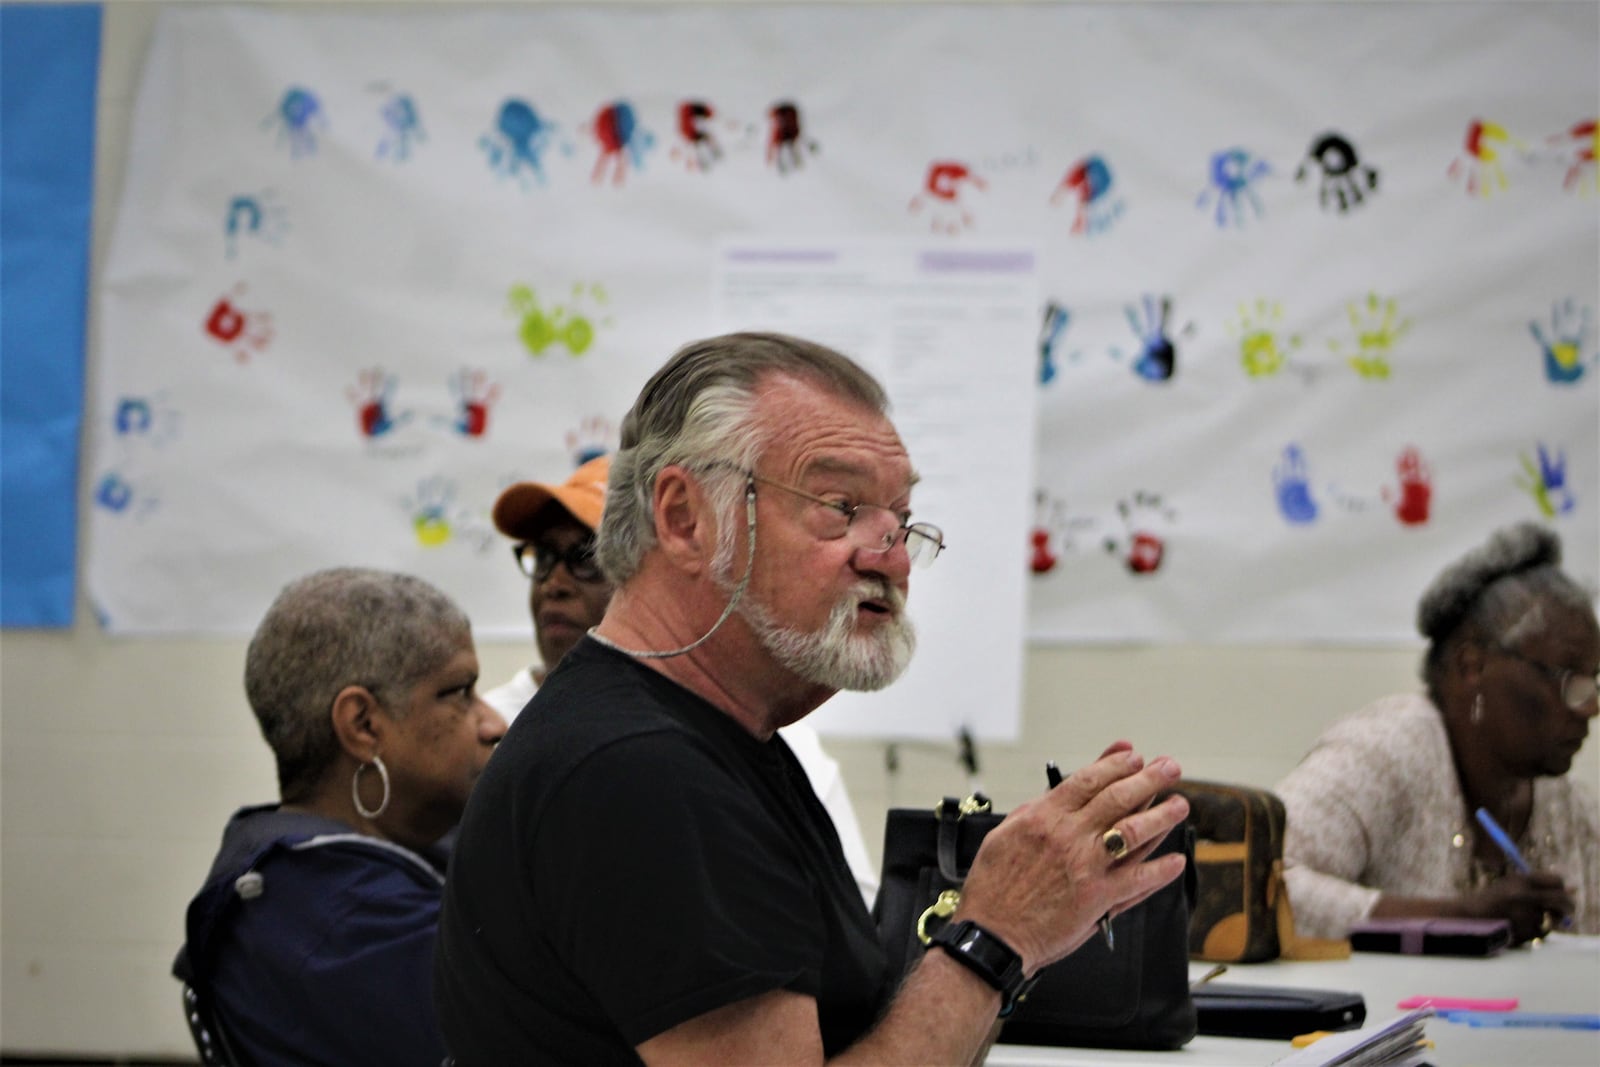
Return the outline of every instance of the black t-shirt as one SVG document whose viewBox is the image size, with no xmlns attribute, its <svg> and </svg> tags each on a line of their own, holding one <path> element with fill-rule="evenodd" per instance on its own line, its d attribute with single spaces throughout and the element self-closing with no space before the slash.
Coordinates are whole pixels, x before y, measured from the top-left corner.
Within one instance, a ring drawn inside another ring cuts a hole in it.
<svg viewBox="0 0 1600 1067">
<path fill-rule="evenodd" d="M 635 1064 L 637 1043 L 714 1009 L 779 987 L 816 997 L 824 1046 L 830 1056 L 854 1042 L 875 1022 L 893 992 L 885 958 L 828 816 L 781 737 L 762 743 L 711 704 L 623 654 L 586 639 L 567 655 L 508 733 L 475 788 L 451 859 L 435 963 L 435 997 L 448 1047 L 463 1067 L 532 1063 Z"/>
</svg>

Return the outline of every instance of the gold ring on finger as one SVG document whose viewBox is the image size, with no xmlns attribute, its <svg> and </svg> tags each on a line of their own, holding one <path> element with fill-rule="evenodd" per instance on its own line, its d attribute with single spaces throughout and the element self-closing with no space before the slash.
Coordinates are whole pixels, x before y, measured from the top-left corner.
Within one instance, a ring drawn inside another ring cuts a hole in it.
<svg viewBox="0 0 1600 1067">
<path fill-rule="evenodd" d="M 1113 860 L 1120 860 L 1127 856 L 1130 850 L 1129 844 L 1120 830 L 1114 826 L 1102 835 L 1102 845 Z"/>
</svg>

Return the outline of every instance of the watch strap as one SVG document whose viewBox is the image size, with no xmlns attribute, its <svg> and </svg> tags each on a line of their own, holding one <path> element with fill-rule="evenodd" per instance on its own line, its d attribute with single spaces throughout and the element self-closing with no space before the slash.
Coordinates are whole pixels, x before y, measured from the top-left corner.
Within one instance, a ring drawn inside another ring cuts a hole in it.
<svg viewBox="0 0 1600 1067">
<path fill-rule="evenodd" d="M 942 927 L 932 935 L 929 944 L 940 948 L 1000 993 L 1001 999 L 1000 1018 L 1007 1018 L 1032 987 L 1036 979 L 1025 979 L 1021 957 L 1010 945 L 997 935 L 971 920 L 963 920 Z"/>
</svg>

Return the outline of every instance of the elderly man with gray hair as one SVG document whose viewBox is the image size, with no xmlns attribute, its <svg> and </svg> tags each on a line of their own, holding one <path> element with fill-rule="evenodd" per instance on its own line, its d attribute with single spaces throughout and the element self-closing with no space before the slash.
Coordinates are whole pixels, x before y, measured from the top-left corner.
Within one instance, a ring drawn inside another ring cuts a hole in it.
<svg viewBox="0 0 1600 1067">
<path fill-rule="evenodd" d="M 514 540 L 512 553 L 520 571 L 529 579 L 529 603 L 540 662 L 520 669 L 510 680 L 482 694 L 509 722 L 519 714 L 552 670 L 589 630 L 601 623 L 613 590 L 596 558 L 596 532 L 602 523 L 610 457 L 603 455 L 586 460 L 561 484 L 521 481 L 506 488 L 497 499 L 492 514 L 497 530 Z M 815 729 L 801 720 L 779 730 L 829 814 L 864 902 L 870 907 L 876 897 L 878 883 L 839 764 L 826 752 Z"/>
<path fill-rule="evenodd" d="M 882 689 L 906 667 L 916 642 L 904 608 L 912 568 L 933 563 L 943 547 L 942 531 L 910 513 L 916 475 L 877 382 L 841 353 L 790 336 L 733 333 L 682 347 L 646 384 L 623 424 L 598 545 L 602 569 L 618 585 L 604 620 L 538 691 L 488 768 L 463 820 L 441 917 L 434 989 L 448 1046 L 459 1067 L 541 1062 L 609 1064 L 977 1063 L 1030 976 L 1086 941 L 1100 919 L 1139 902 L 1181 873 L 1183 856 L 1148 854 L 1188 812 L 1181 796 L 1150 804 L 1181 775 L 1171 758 L 1142 759 L 1123 741 L 1053 790 L 1017 808 L 983 841 L 956 913 L 903 983 L 889 966 L 831 826 L 777 729 L 802 718 L 840 689 Z"/>
</svg>

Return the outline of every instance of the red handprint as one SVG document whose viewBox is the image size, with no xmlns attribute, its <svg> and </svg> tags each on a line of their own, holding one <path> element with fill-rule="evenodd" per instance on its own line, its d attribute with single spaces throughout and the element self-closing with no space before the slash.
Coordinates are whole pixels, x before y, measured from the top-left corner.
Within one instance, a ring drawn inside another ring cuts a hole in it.
<svg viewBox="0 0 1600 1067">
<path fill-rule="evenodd" d="M 673 147 L 671 151 L 673 158 L 682 158 L 689 171 L 705 171 L 723 155 L 722 150 L 716 138 L 713 127 L 716 111 L 709 102 L 697 99 L 688 99 L 679 103 L 677 111 L 677 131 L 682 144 Z"/>
<path fill-rule="evenodd" d="M 972 225 L 971 215 L 960 205 L 960 196 L 967 185 L 980 189 L 987 189 L 986 181 L 964 164 L 952 161 L 936 161 L 930 165 L 924 181 L 924 189 L 911 199 L 909 209 L 914 215 L 922 209 L 925 198 L 931 205 L 931 227 L 934 231 L 955 234 Z"/>
<path fill-rule="evenodd" d="M 245 311 L 233 303 L 243 291 L 243 285 L 234 288 L 229 295 L 220 298 L 210 311 L 204 323 L 204 331 L 221 344 L 234 346 L 234 356 L 240 362 L 246 362 L 253 353 L 264 350 L 272 339 L 271 315 L 265 313 Z"/>
<path fill-rule="evenodd" d="M 938 162 L 931 165 L 926 180 L 926 189 L 933 196 L 945 201 L 954 201 L 959 194 L 962 182 L 970 182 L 979 188 L 986 188 L 986 184 L 981 177 L 973 173 L 966 165 L 956 162 Z"/>
<path fill-rule="evenodd" d="M 1164 542 L 1156 535 L 1140 530 L 1132 537 L 1126 562 L 1129 571 L 1138 574 L 1154 573 L 1161 565 L 1164 552 Z"/>
<path fill-rule="evenodd" d="M 1035 574 L 1045 574 L 1053 570 L 1058 561 L 1058 556 L 1050 549 L 1050 532 L 1041 526 L 1033 530 L 1029 537 L 1033 550 L 1030 562 L 1031 571 Z"/>
<path fill-rule="evenodd" d="M 1575 125 L 1564 134 L 1557 135 L 1549 140 L 1570 150 L 1569 165 L 1562 185 L 1569 190 L 1577 186 L 1585 171 L 1595 171 L 1598 151 L 1600 147 L 1600 121 L 1590 119 Z"/>
<path fill-rule="evenodd" d="M 244 332 L 245 320 L 243 314 L 233 307 L 225 297 L 217 302 L 205 324 L 206 331 L 222 343 L 230 343 Z"/>
<path fill-rule="evenodd" d="M 802 150 L 816 152 L 816 143 L 803 137 L 801 116 L 798 106 L 790 101 L 783 101 L 774 105 L 768 112 L 769 130 L 766 157 L 768 165 L 775 166 L 780 174 L 785 174 L 801 165 L 803 158 Z"/>
<path fill-rule="evenodd" d="M 1430 469 L 1418 450 L 1413 446 L 1408 446 L 1401 454 L 1396 463 L 1400 486 L 1397 503 L 1394 494 L 1388 489 L 1383 490 L 1385 501 L 1395 502 L 1395 517 L 1404 525 L 1423 525 L 1429 520 L 1432 490 Z"/>
</svg>

